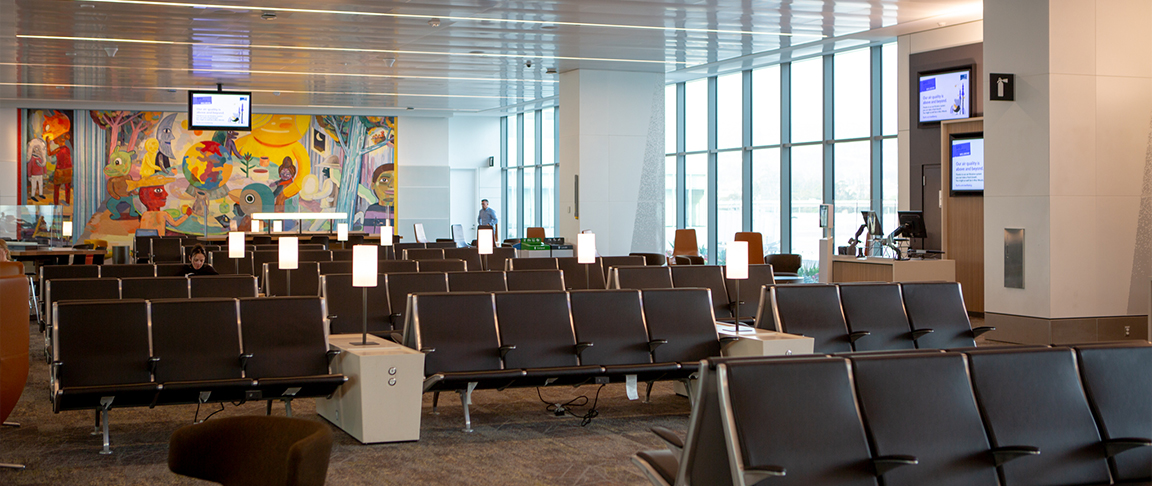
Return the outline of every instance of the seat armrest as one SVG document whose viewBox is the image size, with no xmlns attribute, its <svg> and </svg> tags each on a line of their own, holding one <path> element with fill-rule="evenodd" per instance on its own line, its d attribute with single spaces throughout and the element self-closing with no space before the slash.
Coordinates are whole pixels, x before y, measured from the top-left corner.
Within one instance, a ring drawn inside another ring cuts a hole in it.
<svg viewBox="0 0 1152 486">
<path fill-rule="evenodd" d="M 436 348 L 421 348 L 419 351 L 424 354 L 428 354 L 432 353 L 436 351 Z"/>
<path fill-rule="evenodd" d="M 669 342 L 665 339 L 658 339 L 656 340 L 651 340 L 648 344 L 650 352 L 653 352 L 660 346 Z"/>
<path fill-rule="evenodd" d="M 589 342 L 580 342 L 575 345 L 575 350 L 577 357 L 581 357 L 582 353 L 586 349 L 593 346 L 593 343 Z"/>
<path fill-rule="evenodd" d="M 770 477 L 779 477 L 787 475 L 784 467 L 778 466 L 757 466 L 744 469 L 744 479 L 747 484 L 755 484 Z"/>
<path fill-rule="evenodd" d="M 50 374 L 53 382 L 58 382 L 58 372 L 59 368 L 63 366 L 64 363 L 60 361 L 53 361 L 50 366 Z"/>
<path fill-rule="evenodd" d="M 327 318 L 329 320 L 337 319 L 339 317 L 336 315 L 328 315 Z"/>
<path fill-rule="evenodd" d="M 239 358 L 241 369 L 246 371 L 246 367 L 247 363 L 254 355 L 250 353 L 240 354 Z"/>
<path fill-rule="evenodd" d="M 978 337 L 988 332 L 994 331 L 997 329 L 992 326 L 983 326 L 972 329 L 973 337 Z"/>
<path fill-rule="evenodd" d="M 151 374 L 155 375 L 160 359 L 159 357 L 150 357 L 148 361 L 149 371 Z"/>
<path fill-rule="evenodd" d="M 910 332 L 914 341 L 920 339 L 920 338 L 929 334 L 934 333 L 934 329 L 921 329 Z"/>
<path fill-rule="evenodd" d="M 336 356 L 340 355 L 343 351 L 338 349 L 333 349 L 326 352 L 327 362 L 330 364 Z"/>
<path fill-rule="evenodd" d="M 516 345 L 504 345 L 500 347 L 500 355 L 501 359 L 504 359 L 508 353 L 512 350 L 516 349 Z"/>
<path fill-rule="evenodd" d="M 996 466 L 1000 466 L 1010 461 L 1021 457 L 1040 454 L 1040 448 L 1031 446 L 1004 446 L 992 449 L 991 452 Z"/>
<path fill-rule="evenodd" d="M 669 429 L 657 426 L 649 429 L 655 434 L 666 444 L 671 451 L 677 455 L 681 453 L 684 447 L 684 443 L 679 436 Z"/>
<path fill-rule="evenodd" d="M 863 337 L 870 335 L 870 331 L 857 331 L 849 334 L 849 339 L 850 343 L 854 343 Z"/>
<path fill-rule="evenodd" d="M 1141 447 L 1148 447 L 1152 446 L 1152 440 L 1145 438 L 1116 438 L 1103 441 L 1106 453 L 1106 457 L 1111 458 L 1125 451 Z"/>
<path fill-rule="evenodd" d="M 918 464 L 918 460 L 915 456 L 907 455 L 889 455 L 876 458 L 872 460 L 874 466 L 876 470 L 876 475 L 881 476 L 889 471 L 898 467 Z"/>
</svg>

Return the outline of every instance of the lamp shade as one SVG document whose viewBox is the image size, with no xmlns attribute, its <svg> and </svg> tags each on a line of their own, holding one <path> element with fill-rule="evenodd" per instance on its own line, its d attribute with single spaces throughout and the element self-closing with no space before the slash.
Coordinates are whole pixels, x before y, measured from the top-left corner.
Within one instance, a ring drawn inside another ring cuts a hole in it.
<svg viewBox="0 0 1152 486">
<path fill-rule="evenodd" d="M 393 242 L 393 236 L 394 234 L 392 225 L 386 225 L 381 229 L 381 233 L 380 246 L 392 246 Z"/>
<path fill-rule="evenodd" d="M 595 233 L 579 233 L 577 240 L 577 253 L 578 263 L 583 264 L 590 264 L 595 263 L 596 254 Z"/>
<path fill-rule="evenodd" d="M 283 230 L 283 221 L 279 220 L 275 220 L 272 224 L 273 232 L 282 232 Z"/>
<path fill-rule="evenodd" d="M 348 240 L 348 223 L 337 223 L 337 240 L 343 242 Z"/>
<path fill-rule="evenodd" d="M 70 238 L 73 234 L 72 221 L 63 221 L 62 224 L 62 234 L 64 238 Z"/>
<path fill-rule="evenodd" d="M 235 221 L 234 219 L 229 221 L 229 230 L 232 231 L 237 231 L 237 227 L 238 227 L 236 220 Z"/>
<path fill-rule="evenodd" d="M 377 287 L 378 263 L 378 253 L 376 247 L 371 245 L 354 245 L 353 250 L 353 287 Z"/>
<path fill-rule="evenodd" d="M 726 254 L 726 275 L 728 279 L 748 279 L 748 241 L 734 241 L 728 243 Z"/>
<path fill-rule="evenodd" d="M 279 248 L 279 268 L 282 270 L 290 270 L 298 268 L 298 237 L 282 237 L 278 239 Z"/>
<path fill-rule="evenodd" d="M 262 228 L 261 223 L 261 221 L 256 220 L 252 220 L 250 224 L 251 224 L 251 231 L 254 232 L 260 232 Z"/>
<path fill-rule="evenodd" d="M 229 258 L 243 258 L 245 255 L 245 234 L 242 232 L 230 232 L 228 235 L 228 244 Z"/>
<path fill-rule="evenodd" d="M 493 253 L 493 229 L 483 228 L 485 229 L 479 229 L 477 235 L 477 243 L 478 253 L 486 255 Z"/>
</svg>

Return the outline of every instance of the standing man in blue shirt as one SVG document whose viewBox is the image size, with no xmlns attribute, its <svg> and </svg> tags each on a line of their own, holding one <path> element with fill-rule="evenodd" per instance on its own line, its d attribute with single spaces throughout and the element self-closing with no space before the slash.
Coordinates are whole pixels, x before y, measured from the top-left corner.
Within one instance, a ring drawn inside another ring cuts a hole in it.
<svg viewBox="0 0 1152 486">
<path fill-rule="evenodd" d="M 478 215 L 478 225 L 484 225 L 495 226 L 498 222 L 497 216 L 494 210 L 489 207 L 489 201 L 486 199 L 481 199 L 481 205 L 482 207 Z"/>
</svg>

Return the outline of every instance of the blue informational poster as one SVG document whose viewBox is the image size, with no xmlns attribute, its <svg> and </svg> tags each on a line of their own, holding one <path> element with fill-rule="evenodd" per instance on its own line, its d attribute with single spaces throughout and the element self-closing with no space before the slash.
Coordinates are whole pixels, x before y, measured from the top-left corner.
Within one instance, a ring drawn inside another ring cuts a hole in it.
<svg viewBox="0 0 1152 486">
<path fill-rule="evenodd" d="M 970 70 L 966 70 L 923 75 L 919 76 L 919 122 L 924 123 L 966 118 L 971 117 L 970 82 Z"/>
<path fill-rule="evenodd" d="M 952 139 L 951 178 L 951 188 L 953 192 L 978 192 L 984 190 L 984 138 L 979 138 Z"/>
</svg>

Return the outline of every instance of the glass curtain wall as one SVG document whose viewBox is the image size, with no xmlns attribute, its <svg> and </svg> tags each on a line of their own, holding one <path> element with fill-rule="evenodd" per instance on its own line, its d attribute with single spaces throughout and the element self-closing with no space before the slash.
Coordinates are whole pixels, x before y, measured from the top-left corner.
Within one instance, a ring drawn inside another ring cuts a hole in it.
<svg viewBox="0 0 1152 486">
<path fill-rule="evenodd" d="M 885 229 L 894 228 L 897 199 L 896 43 L 891 42 L 666 86 L 665 96 L 666 140 L 665 194 L 666 198 L 665 227 L 670 251 L 675 228 L 695 228 L 701 251 L 711 263 L 724 264 L 726 243 L 739 231 L 760 231 L 764 242 L 763 253 L 799 253 L 808 274 L 814 273 L 822 231 L 818 223 L 819 204 L 835 204 L 834 245 L 844 246 L 862 222 L 861 210 L 880 211 Z"/>
<path fill-rule="evenodd" d="M 501 146 L 503 177 L 506 197 L 503 210 L 501 230 L 503 238 L 521 238 L 528 227 L 543 227 L 547 236 L 556 236 L 556 208 L 559 200 L 556 189 L 558 174 L 557 107 L 551 107 L 502 117 L 501 127 L 505 134 Z"/>
</svg>

